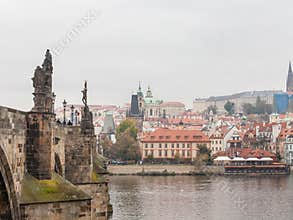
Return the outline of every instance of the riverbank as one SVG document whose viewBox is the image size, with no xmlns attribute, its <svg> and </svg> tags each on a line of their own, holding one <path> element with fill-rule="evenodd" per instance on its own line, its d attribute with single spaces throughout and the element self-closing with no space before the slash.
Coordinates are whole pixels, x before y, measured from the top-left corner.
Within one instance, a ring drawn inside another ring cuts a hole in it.
<svg viewBox="0 0 293 220">
<path fill-rule="evenodd" d="M 108 167 L 108 171 L 110 175 L 152 175 L 156 176 L 181 175 L 216 175 L 216 174 L 220 175 L 224 174 L 224 170 L 223 167 L 215 166 L 211 166 L 203 167 L 200 169 L 196 169 L 194 165 L 156 165 L 148 164 L 146 165 L 109 165 Z"/>
</svg>

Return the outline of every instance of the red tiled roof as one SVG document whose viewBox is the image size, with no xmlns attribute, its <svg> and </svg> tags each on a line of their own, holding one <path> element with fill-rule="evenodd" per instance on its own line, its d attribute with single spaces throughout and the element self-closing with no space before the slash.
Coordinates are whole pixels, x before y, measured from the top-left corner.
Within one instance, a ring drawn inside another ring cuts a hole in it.
<svg viewBox="0 0 293 220">
<path fill-rule="evenodd" d="M 238 156 L 240 157 L 247 158 L 252 158 L 257 157 L 255 158 L 269 157 L 274 159 L 276 158 L 275 154 L 272 153 L 268 151 L 261 149 L 243 148 L 231 148 L 226 151 L 226 155 L 224 156 L 228 156 L 232 157 L 235 156 L 236 152 L 238 152 Z"/>
<path fill-rule="evenodd" d="M 189 130 L 169 129 L 159 128 L 153 132 L 147 133 L 146 132 L 141 140 L 141 142 L 169 142 L 191 142 L 200 143 L 204 142 L 207 143 L 211 141 L 209 139 L 202 131 L 198 130 Z"/>
<path fill-rule="evenodd" d="M 184 124 L 202 125 L 206 122 L 205 121 L 200 119 L 195 119 L 185 118 L 181 119 L 177 118 L 173 119 L 174 118 L 170 118 L 169 120 L 168 118 L 168 123 L 173 124 L 178 124 L 182 122 Z"/>
<path fill-rule="evenodd" d="M 278 138 L 285 139 L 287 135 L 293 135 L 293 129 L 291 128 L 287 128 L 289 129 L 282 129 L 278 137 Z"/>
</svg>

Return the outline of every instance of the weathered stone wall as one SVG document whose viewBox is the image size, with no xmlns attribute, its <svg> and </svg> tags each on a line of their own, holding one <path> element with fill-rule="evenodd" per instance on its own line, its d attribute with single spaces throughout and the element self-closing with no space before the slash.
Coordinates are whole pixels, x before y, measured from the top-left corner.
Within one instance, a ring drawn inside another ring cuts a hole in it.
<svg viewBox="0 0 293 220">
<path fill-rule="evenodd" d="M 53 133 L 53 144 L 51 157 L 52 163 L 52 167 L 51 169 L 55 171 L 58 162 L 54 160 L 56 160 L 56 155 L 58 156 L 61 164 L 62 175 L 60 173 L 58 174 L 62 176 L 65 177 L 65 151 L 66 131 L 67 130 L 65 126 L 59 124 L 55 124 L 55 127 Z"/>
<path fill-rule="evenodd" d="M 38 179 L 51 179 L 51 165 L 52 161 L 51 159 L 53 137 L 52 133 L 53 131 L 53 127 L 54 115 L 50 113 L 37 113 L 31 112 L 28 113 L 27 122 L 28 126 L 26 150 L 26 167 L 28 172 L 33 176 Z"/>
<path fill-rule="evenodd" d="M 15 189 L 18 198 L 20 197 L 21 187 L 21 181 L 23 177 L 24 173 L 24 165 L 25 159 L 24 148 L 26 141 L 26 113 L 12 109 L 4 107 L 0 107 L 0 145 L 4 152 L 9 164 L 9 168 L 12 172 Z"/>
<path fill-rule="evenodd" d="M 92 197 L 91 205 L 92 209 L 92 220 L 102 220 L 107 218 L 109 210 L 108 209 L 110 203 L 110 199 L 108 191 L 108 183 L 106 182 L 102 182 L 100 183 L 87 184 L 79 185 L 77 186 L 82 189 L 85 192 Z"/>
<path fill-rule="evenodd" d="M 71 182 L 75 184 L 88 183 L 92 182 L 93 169 L 92 154 L 92 150 L 93 142 L 96 143 L 96 140 L 92 136 L 83 134 L 82 135 L 80 127 L 68 127 L 66 130 L 65 153 L 65 161 L 66 165 L 65 170 L 65 178 Z"/>
<path fill-rule="evenodd" d="M 109 202 L 108 186 L 107 182 L 93 183 L 93 156 L 96 143 L 96 138 L 94 135 L 83 133 L 80 127 L 72 126 L 63 126 L 55 123 L 53 114 L 47 113 L 27 113 L 3 107 L 0 107 L 0 146 L 4 153 L 1 156 L 8 160 L 2 170 L 7 170 L 11 171 L 11 178 L 5 177 L 5 181 L 0 184 L 0 199 L 4 205 L 0 206 L 0 215 L 5 216 L 9 216 L 10 209 L 13 208 L 11 214 L 16 215 L 18 209 L 22 191 L 21 186 L 25 171 L 25 165 L 29 174 L 39 179 L 50 179 L 52 171 L 56 170 L 56 154 L 58 156 L 62 172 L 60 174 L 72 183 L 77 185 L 91 196 L 93 200 L 83 201 L 59 202 L 26 205 L 22 203 L 20 204 L 21 212 L 21 219 L 78 219 L 82 220 L 89 219 L 103 220 L 107 218 Z M 5 196 L 12 197 L 15 204 L 10 203 L 9 207 L 5 202 Z M 9 189 L 9 184 L 14 190 Z"/>
<path fill-rule="evenodd" d="M 155 173 L 153 172 L 161 173 L 165 171 L 169 173 L 182 174 L 188 174 L 192 172 L 194 172 L 195 168 L 193 165 L 108 165 L 108 170 L 110 174 L 119 175 L 132 175 L 143 172 L 148 173 Z"/>
<path fill-rule="evenodd" d="M 83 201 L 60 202 L 51 203 L 35 204 L 25 205 L 21 205 L 21 219 L 26 220 L 91 220 L 91 201 L 89 200 L 85 200 Z"/>
</svg>

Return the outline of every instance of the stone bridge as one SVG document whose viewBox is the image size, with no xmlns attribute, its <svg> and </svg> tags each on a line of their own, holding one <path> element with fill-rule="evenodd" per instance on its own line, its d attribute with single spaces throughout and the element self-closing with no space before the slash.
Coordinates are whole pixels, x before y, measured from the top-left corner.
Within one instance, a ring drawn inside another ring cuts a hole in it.
<svg viewBox="0 0 293 220">
<path fill-rule="evenodd" d="M 84 220 L 99 219 L 107 219 L 107 215 L 111 212 L 111 205 L 109 204 L 108 183 L 103 175 L 104 171 L 100 166 L 98 159 L 99 155 L 96 152 L 96 138 L 92 121 L 92 115 L 87 106 L 87 88 L 84 89 L 84 108 L 82 114 L 81 124 L 76 126 L 60 124 L 56 120 L 54 112 L 54 102 L 55 96 L 52 92 L 52 76 L 53 70 L 51 53 L 47 51 L 45 59 L 41 67 L 37 67 L 34 73 L 33 83 L 34 87 L 34 105 L 31 111 L 25 112 L 0 106 L 0 220 L 39 219 L 80 219 Z"/>
</svg>

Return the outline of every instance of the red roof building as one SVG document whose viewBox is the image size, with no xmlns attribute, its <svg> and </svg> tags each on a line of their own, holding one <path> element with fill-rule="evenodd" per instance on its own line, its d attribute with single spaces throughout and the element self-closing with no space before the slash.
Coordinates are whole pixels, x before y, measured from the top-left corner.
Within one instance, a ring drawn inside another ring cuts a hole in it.
<svg viewBox="0 0 293 220">
<path fill-rule="evenodd" d="M 204 133 L 199 130 L 168 129 L 160 128 L 152 132 L 143 134 L 140 140 L 140 144 L 142 155 L 143 160 L 149 157 L 156 159 L 173 159 L 176 157 L 193 160 L 196 156 L 197 151 L 199 145 L 206 145 L 209 149 L 210 145 L 210 140 Z"/>
</svg>

